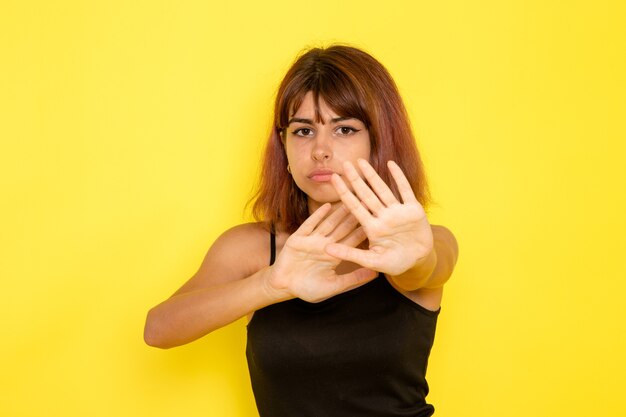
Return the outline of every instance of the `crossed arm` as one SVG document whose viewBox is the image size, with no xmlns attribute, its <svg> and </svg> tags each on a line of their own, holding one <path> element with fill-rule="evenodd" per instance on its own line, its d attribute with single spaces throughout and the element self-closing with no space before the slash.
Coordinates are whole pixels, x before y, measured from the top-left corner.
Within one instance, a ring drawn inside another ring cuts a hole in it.
<svg viewBox="0 0 626 417">
<path fill-rule="evenodd" d="M 147 318 L 144 336 L 147 343 L 154 346 L 166 348 L 188 343 L 265 306 L 296 297 L 311 302 L 319 301 L 354 288 L 374 278 L 379 270 L 389 276 L 397 287 L 405 291 L 440 288 L 451 275 L 458 253 L 456 241 L 450 231 L 442 226 L 430 226 L 422 207 L 416 199 L 406 178 L 395 163 L 389 162 L 389 168 L 400 192 L 401 201 L 396 198 L 388 187 L 365 160 L 359 160 L 358 164 L 369 185 L 361 178 L 352 164 L 346 161 L 344 176 L 351 184 L 353 192 L 337 174 L 331 179 L 343 203 L 333 211 L 330 204 L 321 205 L 286 241 L 273 266 L 266 266 L 264 256 L 259 255 L 259 246 L 267 241 L 267 235 L 259 226 L 245 225 L 229 230 L 219 238 L 209 251 L 198 273 L 171 297 L 150 310 Z M 361 267 L 343 274 L 337 274 L 337 268 L 343 259 Z M 256 262 L 242 261 L 239 255 L 242 251 L 263 259 Z M 369 249 L 358 249 L 359 244 L 368 239 Z"/>
</svg>

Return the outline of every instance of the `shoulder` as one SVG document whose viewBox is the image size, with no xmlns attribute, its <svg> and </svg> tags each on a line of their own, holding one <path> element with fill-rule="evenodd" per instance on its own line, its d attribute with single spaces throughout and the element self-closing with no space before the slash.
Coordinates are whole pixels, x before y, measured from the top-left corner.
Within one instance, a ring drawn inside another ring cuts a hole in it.
<svg viewBox="0 0 626 417">
<path fill-rule="evenodd" d="M 225 248 L 235 246 L 254 247 L 264 239 L 269 239 L 269 227 L 264 223 L 256 222 L 237 225 L 231 228 L 222 233 L 216 240 L 212 247 Z"/>
<path fill-rule="evenodd" d="M 243 279 L 253 274 L 269 264 L 270 256 L 270 235 L 269 228 L 263 223 L 246 223 L 228 229 L 217 238 L 207 252 L 197 272 L 178 290 L 177 294 L 237 280 Z"/>
<path fill-rule="evenodd" d="M 210 263 L 226 263 L 236 267 L 235 263 L 239 265 L 244 264 L 255 265 L 265 259 L 269 260 L 270 244 L 270 235 L 269 228 L 263 223 L 258 222 L 238 225 L 227 230 L 218 237 L 209 250 L 204 260 Z M 260 265 L 257 269 L 251 272 L 252 273 L 266 265 Z"/>
</svg>

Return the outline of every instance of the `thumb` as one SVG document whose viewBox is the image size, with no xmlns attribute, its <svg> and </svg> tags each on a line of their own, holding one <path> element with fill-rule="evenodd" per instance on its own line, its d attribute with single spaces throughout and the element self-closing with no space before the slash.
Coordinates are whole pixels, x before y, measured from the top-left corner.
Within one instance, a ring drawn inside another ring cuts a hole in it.
<svg viewBox="0 0 626 417">
<path fill-rule="evenodd" d="M 326 253 L 336 258 L 347 261 L 352 262 L 367 268 L 376 269 L 376 265 L 374 263 L 374 258 L 373 253 L 369 250 L 357 249 L 344 244 L 336 243 L 330 243 L 325 248 Z"/>
<path fill-rule="evenodd" d="M 345 291 L 347 291 L 357 287 L 374 279 L 378 274 L 376 271 L 366 268 L 361 268 L 349 273 L 337 276 L 337 277 Z"/>
</svg>

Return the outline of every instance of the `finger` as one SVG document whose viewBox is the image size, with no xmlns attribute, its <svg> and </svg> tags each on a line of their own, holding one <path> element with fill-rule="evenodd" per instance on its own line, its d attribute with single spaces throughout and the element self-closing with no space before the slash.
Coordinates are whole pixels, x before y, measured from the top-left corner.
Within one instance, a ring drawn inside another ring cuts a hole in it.
<svg viewBox="0 0 626 417">
<path fill-rule="evenodd" d="M 367 181 L 386 207 L 399 202 L 389 187 L 380 177 L 366 159 L 359 159 L 357 162 L 363 174 Z"/>
<path fill-rule="evenodd" d="M 377 214 L 385 207 L 374 192 L 365 182 L 361 177 L 351 162 L 347 161 L 343 164 L 344 170 L 344 175 L 350 182 L 356 194 L 369 210 L 375 214 Z"/>
<path fill-rule="evenodd" d="M 336 258 L 355 263 L 364 267 L 377 270 L 375 261 L 377 256 L 369 250 L 364 250 L 351 247 L 344 244 L 336 243 L 330 243 L 325 248 L 326 253 Z"/>
<path fill-rule="evenodd" d="M 337 276 L 338 284 L 339 282 L 340 287 L 344 288 L 344 292 L 355 288 L 368 282 L 372 280 L 378 276 L 377 272 L 373 270 L 365 268 L 360 268 L 356 270 L 349 273 Z"/>
<path fill-rule="evenodd" d="M 395 181 L 403 201 L 403 203 L 412 203 L 417 202 L 417 200 L 409 182 L 404 174 L 398 165 L 393 161 L 388 161 L 388 167 Z"/>
<path fill-rule="evenodd" d="M 348 215 L 342 219 L 341 223 L 335 228 L 329 236 L 334 242 L 340 241 L 340 240 L 345 238 L 349 234 L 355 230 L 358 225 L 358 221 L 352 214 L 348 212 Z"/>
<path fill-rule="evenodd" d="M 333 174 L 331 178 L 331 182 L 343 203 L 357 219 L 362 225 L 368 223 L 372 217 L 369 211 L 362 205 L 360 200 L 350 191 L 341 177 L 337 174 Z"/>
<path fill-rule="evenodd" d="M 340 241 L 338 240 L 334 242 L 342 244 L 352 247 L 356 247 L 368 238 L 365 232 L 362 227 L 358 227 L 358 228 L 354 230 L 346 237 Z"/>
<path fill-rule="evenodd" d="M 326 236 L 332 232 L 343 220 L 346 216 L 350 215 L 351 216 L 350 212 L 343 204 L 339 204 L 335 210 L 323 220 L 318 224 L 314 231 L 324 236 Z"/>
<path fill-rule="evenodd" d="M 294 234 L 299 235 L 303 235 L 305 236 L 311 234 L 319 222 L 327 215 L 331 208 L 331 203 L 326 203 L 321 206 L 312 214 L 304 221 Z"/>
</svg>

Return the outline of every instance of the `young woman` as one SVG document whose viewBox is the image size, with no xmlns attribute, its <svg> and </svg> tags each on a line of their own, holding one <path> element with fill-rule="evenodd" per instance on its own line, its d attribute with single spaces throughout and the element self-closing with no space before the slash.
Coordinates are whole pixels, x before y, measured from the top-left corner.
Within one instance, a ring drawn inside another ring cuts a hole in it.
<svg viewBox="0 0 626 417">
<path fill-rule="evenodd" d="M 443 286 L 452 273 L 459 249 L 450 230 L 429 224 L 424 208 L 428 205 L 427 183 L 406 112 L 394 82 L 384 67 L 370 55 L 353 47 L 337 45 L 322 49 L 314 48 L 299 57 L 284 77 L 276 97 L 273 129 L 266 148 L 260 188 L 254 203 L 254 213 L 260 221 L 234 227 L 217 238 L 196 274 L 168 299 L 149 311 L 144 336 L 149 345 L 166 348 L 188 343 L 247 315 L 248 323 L 247 357 L 254 394 L 261 416 L 431 416 L 435 409 L 424 400 L 428 392 L 425 374 L 441 302 Z"/>
</svg>

